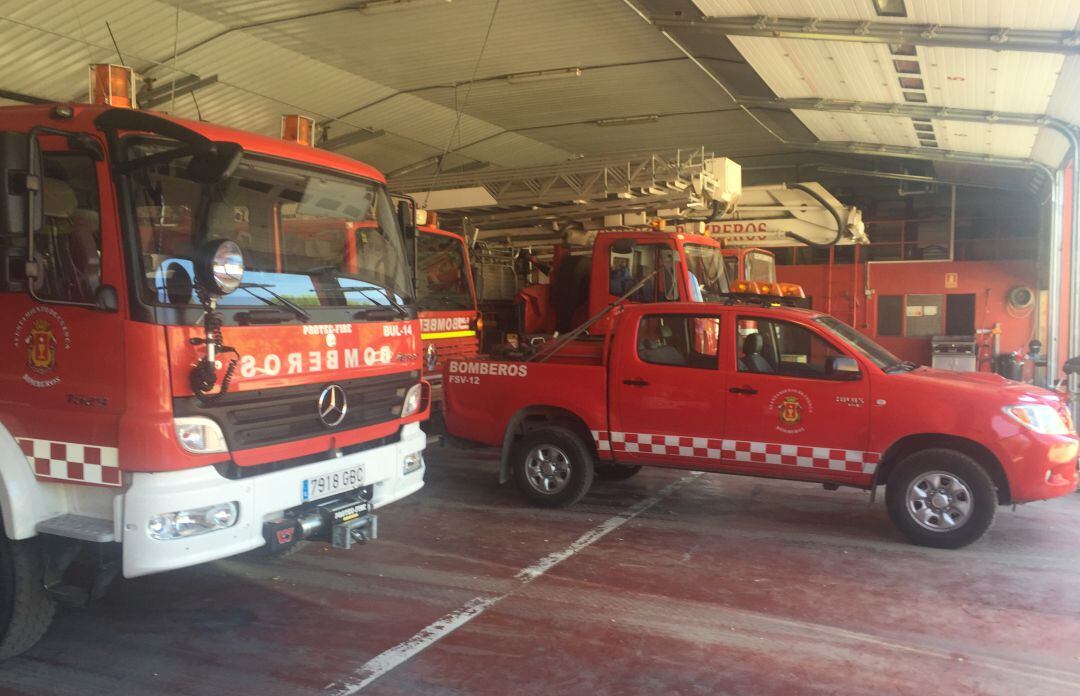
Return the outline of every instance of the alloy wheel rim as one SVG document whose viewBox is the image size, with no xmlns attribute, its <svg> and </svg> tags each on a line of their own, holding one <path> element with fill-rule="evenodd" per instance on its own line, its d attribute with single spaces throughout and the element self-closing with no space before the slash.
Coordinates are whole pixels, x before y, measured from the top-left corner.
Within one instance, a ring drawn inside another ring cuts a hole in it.
<svg viewBox="0 0 1080 696">
<path fill-rule="evenodd" d="M 554 495 L 563 490 L 569 483 L 571 468 L 570 460 L 564 451 L 554 445 L 538 445 L 529 452 L 525 461 L 526 477 L 531 487 L 544 495 Z"/>
<path fill-rule="evenodd" d="M 930 471 L 922 474 L 913 480 L 907 490 L 906 507 L 911 518 L 922 528 L 935 532 L 949 532 L 958 529 L 966 524 L 971 516 L 974 503 L 974 497 L 970 488 L 963 480 L 951 473 L 940 471 Z"/>
</svg>

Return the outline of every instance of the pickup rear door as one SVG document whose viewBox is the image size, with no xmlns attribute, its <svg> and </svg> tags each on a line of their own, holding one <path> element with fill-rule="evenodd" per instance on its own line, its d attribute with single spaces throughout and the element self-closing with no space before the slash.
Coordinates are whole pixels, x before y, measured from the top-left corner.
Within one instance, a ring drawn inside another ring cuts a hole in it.
<svg viewBox="0 0 1080 696">
<path fill-rule="evenodd" d="M 609 382 L 609 420 L 611 431 L 596 436 L 601 449 L 610 449 L 615 460 L 622 463 L 708 468 L 719 461 L 710 455 L 710 443 L 717 443 L 723 432 L 723 407 L 717 400 L 717 394 L 726 394 L 724 373 L 719 369 L 721 317 L 716 313 L 658 308 L 655 312 L 641 313 L 636 321 L 627 316 L 615 337 Z"/>
<path fill-rule="evenodd" d="M 866 451 L 869 426 L 869 380 L 866 373 L 826 374 L 830 357 L 855 357 L 810 324 L 748 309 L 731 316 L 734 320 L 723 340 L 731 348 L 722 364 L 727 378 L 725 393 L 726 413 L 722 458 L 725 471 L 828 482 L 862 484 L 868 482 L 878 456 Z"/>
</svg>

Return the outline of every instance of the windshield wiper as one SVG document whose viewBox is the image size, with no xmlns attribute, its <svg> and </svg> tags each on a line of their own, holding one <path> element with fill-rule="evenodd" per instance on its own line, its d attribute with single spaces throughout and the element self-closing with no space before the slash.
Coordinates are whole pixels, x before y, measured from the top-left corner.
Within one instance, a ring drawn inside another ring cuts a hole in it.
<svg viewBox="0 0 1080 696">
<path fill-rule="evenodd" d="M 910 361 L 903 361 L 894 363 L 884 369 L 884 372 L 891 373 L 902 371 L 910 371 L 916 369 L 919 365 Z"/>
<path fill-rule="evenodd" d="M 364 314 L 381 309 L 392 308 L 402 318 L 408 317 L 408 310 L 393 299 L 393 292 L 374 283 L 375 287 L 368 288 L 353 286 L 340 286 L 336 289 L 342 293 L 351 292 L 358 292 L 379 306 L 368 309 L 362 309 L 357 313 Z M 326 275 L 333 271 L 333 278 L 338 279 L 342 278 L 370 283 L 371 282 L 363 279 L 353 274 L 342 273 L 339 269 L 333 266 L 320 266 L 308 270 L 304 273 L 312 275 Z M 385 304 L 373 298 L 370 292 L 381 291 L 381 296 L 386 300 Z"/>
<path fill-rule="evenodd" d="M 311 320 L 311 315 L 298 305 L 277 293 L 269 286 L 265 284 L 245 283 L 241 283 L 239 288 L 246 290 L 250 295 L 272 306 L 276 305 L 287 309 L 293 313 L 299 320 L 305 323 Z M 277 304 L 272 301 L 253 292 L 251 288 L 258 288 L 264 290 L 277 300 Z"/>
<path fill-rule="evenodd" d="M 370 312 L 391 308 L 396 312 L 398 316 L 404 318 L 408 316 L 408 311 L 394 300 L 392 294 L 387 290 L 380 288 L 382 294 L 381 296 L 386 300 L 386 304 L 381 303 L 368 293 L 376 292 L 376 288 L 346 287 L 340 287 L 341 292 L 358 292 L 379 306 L 371 308 L 358 310 L 358 314 L 366 314 Z"/>
</svg>

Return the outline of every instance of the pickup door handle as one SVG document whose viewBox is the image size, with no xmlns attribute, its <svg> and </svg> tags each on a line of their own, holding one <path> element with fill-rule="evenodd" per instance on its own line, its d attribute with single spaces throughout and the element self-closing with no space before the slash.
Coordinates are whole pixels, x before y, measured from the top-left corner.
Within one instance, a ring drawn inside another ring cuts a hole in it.
<svg viewBox="0 0 1080 696">
<path fill-rule="evenodd" d="M 647 386 L 648 382 L 642 379 L 624 379 L 623 384 L 631 386 L 642 387 Z"/>
<path fill-rule="evenodd" d="M 757 389 L 750 387 L 732 387 L 728 390 L 732 393 L 737 394 L 753 395 L 758 393 Z"/>
</svg>

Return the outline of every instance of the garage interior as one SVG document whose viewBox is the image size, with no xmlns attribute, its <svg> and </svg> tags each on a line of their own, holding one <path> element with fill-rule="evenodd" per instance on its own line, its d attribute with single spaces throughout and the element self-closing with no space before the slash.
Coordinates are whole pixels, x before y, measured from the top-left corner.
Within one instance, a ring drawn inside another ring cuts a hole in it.
<svg viewBox="0 0 1080 696">
<path fill-rule="evenodd" d="M 696 204 L 692 182 L 715 157 L 739 164 L 743 194 L 815 183 L 861 219 L 867 243 L 770 243 L 778 280 L 802 286 L 807 306 L 842 320 L 904 360 L 1005 377 L 1066 392 L 1076 421 L 1080 380 L 1062 367 L 1080 348 L 1080 4 L 1066 0 L 941 2 L 932 0 L 330 0 L 232 0 L 8 2 L 0 15 L 0 106 L 87 102 L 87 65 L 114 64 L 133 69 L 138 108 L 275 137 L 289 114 L 311 119 L 314 147 L 367 163 L 386 175 L 390 192 L 408 196 L 468 243 L 480 306 L 494 345 L 518 339 L 511 303 L 563 243 L 589 243 L 600 230 L 677 217 Z M 435 434 L 427 438 L 425 488 L 379 512 L 379 540 L 348 552 L 311 542 L 286 559 L 241 556 L 151 576 L 120 580 L 107 596 L 85 608 L 63 608 L 40 644 L 0 665 L 0 692 L 16 694 L 179 693 L 340 694 L 903 693 L 941 687 L 955 693 L 1080 693 L 1080 499 L 1074 494 L 1001 512 L 993 529 L 976 545 L 955 551 L 906 545 L 866 490 L 652 468 L 629 480 L 596 485 L 579 505 L 561 510 L 530 507 L 498 480 L 499 452 Z M 733 203 L 716 238 L 744 233 L 747 218 Z"/>
</svg>

